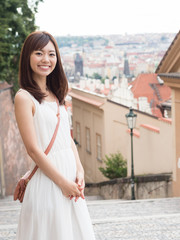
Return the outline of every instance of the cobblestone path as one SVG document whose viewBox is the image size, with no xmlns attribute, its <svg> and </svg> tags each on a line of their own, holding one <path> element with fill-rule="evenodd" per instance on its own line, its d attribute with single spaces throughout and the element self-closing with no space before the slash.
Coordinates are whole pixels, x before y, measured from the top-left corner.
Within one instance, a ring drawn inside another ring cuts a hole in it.
<svg viewBox="0 0 180 240">
<path fill-rule="evenodd" d="M 96 236 L 96 240 L 180 240 L 180 198 L 168 198 L 164 199 L 158 199 L 129 201 L 115 200 L 107 200 L 87 201 L 88 208 L 91 216 Z M 0 240 L 14 240 L 16 231 L 18 218 L 20 210 L 20 204 L 12 201 L 12 197 L 8 197 L 0 200 Z M 35 240 L 39 239 L 31 239 Z"/>
</svg>

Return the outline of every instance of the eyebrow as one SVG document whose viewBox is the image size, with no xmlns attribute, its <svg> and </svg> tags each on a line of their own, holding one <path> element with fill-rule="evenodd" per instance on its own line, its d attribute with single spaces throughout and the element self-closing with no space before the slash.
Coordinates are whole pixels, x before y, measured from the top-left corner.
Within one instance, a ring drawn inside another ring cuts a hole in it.
<svg viewBox="0 0 180 240">
<path fill-rule="evenodd" d="M 34 51 L 40 51 L 44 52 L 45 51 L 41 49 L 38 49 Z M 57 52 L 54 50 L 49 50 L 49 52 Z"/>
</svg>

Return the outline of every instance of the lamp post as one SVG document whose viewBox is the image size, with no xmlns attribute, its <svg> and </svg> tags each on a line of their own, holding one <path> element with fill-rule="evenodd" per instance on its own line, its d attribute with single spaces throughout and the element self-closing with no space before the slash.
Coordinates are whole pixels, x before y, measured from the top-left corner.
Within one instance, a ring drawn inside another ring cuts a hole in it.
<svg viewBox="0 0 180 240">
<path fill-rule="evenodd" d="M 130 128 L 131 142 L 131 200 L 135 200 L 134 183 L 134 170 L 133 153 L 133 130 L 135 127 L 137 115 L 136 113 L 135 115 L 131 106 L 130 109 L 128 110 L 130 110 L 128 114 L 126 114 L 126 117 L 129 130 Z"/>
</svg>

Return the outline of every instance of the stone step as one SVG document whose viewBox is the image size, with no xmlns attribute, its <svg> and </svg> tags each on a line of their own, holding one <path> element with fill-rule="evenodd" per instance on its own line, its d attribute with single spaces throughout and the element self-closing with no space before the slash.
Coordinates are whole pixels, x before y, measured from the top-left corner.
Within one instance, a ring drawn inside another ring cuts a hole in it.
<svg viewBox="0 0 180 240">
<path fill-rule="evenodd" d="M 92 196 L 85 196 L 85 197 L 87 201 L 100 200 L 104 200 L 104 198 L 102 196 L 98 195 L 94 195 Z"/>
</svg>

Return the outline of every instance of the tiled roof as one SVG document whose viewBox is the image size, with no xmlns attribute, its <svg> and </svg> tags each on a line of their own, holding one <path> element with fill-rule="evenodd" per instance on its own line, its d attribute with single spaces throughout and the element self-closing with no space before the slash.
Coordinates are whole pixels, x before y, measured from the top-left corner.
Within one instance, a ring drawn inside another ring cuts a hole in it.
<svg viewBox="0 0 180 240">
<path fill-rule="evenodd" d="M 72 92 L 67 93 L 72 97 L 79 100 L 95 106 L 99 107 L 103 105 L 103 103 L 99 101 L 92 99 L 91 99 L 87 97 L 82 96 Z"/>
<path fill-rule="evenodd" d="M 141 74 L 129 85 L 132 85 L 131 91 L 133 92 L 135 98 L 143 97 L 147 97 L 148 101 L 148 102 L 153 104 L 151 109 L 153 115 L 158 117 L 162 117 L 162 114 L 159 108 L 157 108 L 157 105 L 171 98 L 171 89 L 167 86 L 163 84 L 162 86 L 158 81 L 157 76 L 157 74 L 151 73 L 149 74 Z"/>
<path fill-rule="evenodd" d="M 100 91 L 100 92 L 105 95 L 107 96 L 109 94 L 110 90 L 110 87 L 109 89 L 107 88 L 103 88 L 105 89 Z"/>
<path fill-rule="evenodd" d="M 110 46 L 108 45 L 104 48 L 109 49 L 113 48 L 113 46 Z"/>
<path fill-rule="evenodd" d="M 157 79 L 157 74 L 151 73 L 149 74 L 141 74 L 131 83 L 132 87 L 131 89 L 133 93 L 135 98 L 143 97 L 143 96 L 148 98 L 148 102 L 150 103 L 152 99 L 158 103 L 162 101 L 168 100 L 171 96 L 171 90 L 168 86 L 164 85 L 160 85 Z M 162 100 L 158 99 L 158 97 L 155 90 L 151 87 L 152 85 L 153 84 L 154 84 L 159 92 L 160 96 Z"/>
<path fill-rule="evenodd" d="M 151 107 L 152 115 L 153 115 L 159 118 L 162 118 L 162 114 L 159 108 L 155 107 L 153 107 L 152 109 Z"/>
<path fill-rule="evenodd" d="M 176 73 L 165 73 L 157 74 L 161 77 L 172 78 L 180 78 L 180 73 L 178 72 Z"/>
<path fill-rule="evenodd" d="M 157 85 L 157 87 L 159 91 L 160 95 L 162 99 L 162 102 L 169 100 L 171 96 L 171 88 L 166 85 Z"/>
<path fill-rule="evenodd" d="M 93 64 L 89 64 L 85 65 L 88 66 L 90 68 L 99 68 L 104 67 L 104 64 L 102 63 L 103 64 L 99 63 L 95 63 Z"/>
</svg>

